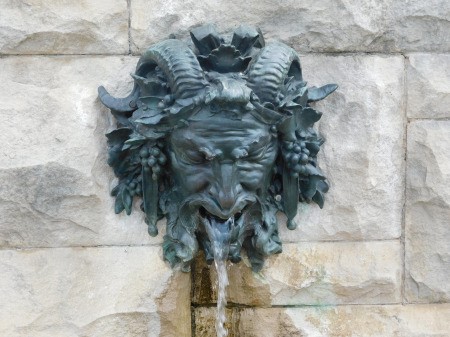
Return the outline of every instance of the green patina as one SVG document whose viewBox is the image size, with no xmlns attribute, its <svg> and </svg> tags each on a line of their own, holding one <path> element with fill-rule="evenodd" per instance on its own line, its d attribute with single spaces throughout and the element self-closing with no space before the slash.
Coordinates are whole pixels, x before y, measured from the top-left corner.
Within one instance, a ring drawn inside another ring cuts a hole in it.
<svg viewBox="0 0 450 337">
<path fill-rule="evenodd" d="M 158 235 L 157 220 L 167 217 L 167 229 L 163 245 L 164 257 L 172 266 L 179 265 L 187 272 L 198 250 L 203 248 L 207 262 L 214 260 L 206 227 L 233 218 L 227 232 L 231 244 L 228 258 L 233 262 L 241 261 L 241 249 L 245 250 L 255 272 L 262 268 L 265 256 L 281 252 L 281 241 L 278 235 L 276 211 L 283 211 L 288 218 L 287 227 L 294 230 L 298 202 L 315 202 L 322 208 L 328 185 L 325 177 L 317 165 L 317 154 L 323 141 L 312 127 L 321 117 L 321 113 L 311 107 L 310 103 L 324 98 L 338 88 L 334 84 L 308 88 L 303 79 L 299 56 L 293 49 L 282 43 L 265 44 L 260 30 L 245 26 L 238 27 L 230 39 L 222 38 L 211 25 L 195 28 L 191 33 L 193 47 L 175 38 L 151 46 L 141 57 L 133 75 L 134 87 L 129 97 L 117 99 L 108 94 L 103 87 L 98 88 L 100 99 L 117 119 L 117 129 L 107 134 L 109 150 L 108 161 L 119 181 L 111 193 L 115 198 L 115 212 L 131 213 L 133 200 L 142 198 L 141 209 L 145 212 L 149 235 Z"/>
</svg>

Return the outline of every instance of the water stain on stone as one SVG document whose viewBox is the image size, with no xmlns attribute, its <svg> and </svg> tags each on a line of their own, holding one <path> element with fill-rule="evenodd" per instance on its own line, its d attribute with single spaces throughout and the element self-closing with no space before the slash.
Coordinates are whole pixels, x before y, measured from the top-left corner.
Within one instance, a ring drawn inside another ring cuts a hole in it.
<svg viewBox="0 0 450 337">
<path fill-rule="evenodd" d="M 203 252 L 198 254 L 195 260 L 193 271 L 192 273 L 193 277 L 193 293 L 192 300 L 193 304 L 206 304 L 213 303 L 216 297 L 213 296 L 213 289 L 211 281 L 210 268 L 205 261 Z"/>
<path fill-rule="evenodd" d="M 216 320 L 216 308 L 210 307 L 203 307 L 194 309 L 195 324 L 194 337 L 209 337 L 216 336 L 215 324 Z M 239 314 L 237 308 L 227 308 L 226 311 L 226 315 L 225 328 L 227 329 L 228 333 L 227 337 L 238 337 L 240 336 L 236 330 L 236 324 L 239 320 L 238 316 Z"/>
<path fill-rule="evenodd" d="M 263 273 L 255 274 L 245 262 L 245 257 L 243 261 L 237 264 L 228 263 L 228 270 L 229 285 L 227 288 L 227 294 L 228 306 L 238 306 L 242 305 L 249 306 L 267 307 L 271 305 L 270 285 L 266 282 Z M 192 301 L 194 305 L 211 305 L 216 303 L 217 299 L 217 274 L 214 266 L 208 266 L 205 261 L 203 253 L 200 253 L 196 259 L 193 271 L 193 297 Z"/>
</svg>

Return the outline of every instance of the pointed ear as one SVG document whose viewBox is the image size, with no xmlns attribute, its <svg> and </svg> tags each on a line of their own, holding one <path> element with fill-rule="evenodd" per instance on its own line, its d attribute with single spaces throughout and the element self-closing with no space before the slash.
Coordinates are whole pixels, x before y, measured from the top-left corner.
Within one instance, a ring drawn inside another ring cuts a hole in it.
<svg viewBox="0 0 450 337">
<path fill-rule="evenodd" d="M 312 102 L 321 100 L 323 99 L 335 91 L 338 87 L 338 85 L 334 84 L 328 84 L 318 88 L 316 87 L 312 87 L 308 88 L 308 102 Z"/>
</svg>

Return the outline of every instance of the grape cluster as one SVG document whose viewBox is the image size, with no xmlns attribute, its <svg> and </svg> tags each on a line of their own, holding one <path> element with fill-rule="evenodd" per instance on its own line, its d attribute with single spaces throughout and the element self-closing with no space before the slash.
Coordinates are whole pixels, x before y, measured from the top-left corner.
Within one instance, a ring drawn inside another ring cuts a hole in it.
<svg viewBox="0 0 450 337">
<path fill-rule="evenodd" d="M 296 177 L 306 174 L 307 172 L 306 164 L 308 164 L 310 160 L 310 152 L 307 148 L 305 142 L 297 140 L 298 141 L 290 142 L 292 141 L 283 142 L 283 147 L 282 151 L 284 160 L 288 167 L 291 171 L 291 176 Z"/>
<path fill-rule="evenodd" d="M 156 181 L 161 171 L 161 166 L 167 162 L 167 158 L 161 150 L 156 144 L 155 146 L 149 147 L 145 146 L 140 150 L 139 154 L 141 158 L 141 163 L 145 172 L 152 172 L 152 179 Z"/>
<path fill-rule="evenodd" d="M 141 185 L 142 180 L 142 176 L 140 174 L 137 178 L 130 180 L 127 184 L 127 188 L 131 196 L 141 196 L 142 194 L 142 183 Z"/>
</svg>

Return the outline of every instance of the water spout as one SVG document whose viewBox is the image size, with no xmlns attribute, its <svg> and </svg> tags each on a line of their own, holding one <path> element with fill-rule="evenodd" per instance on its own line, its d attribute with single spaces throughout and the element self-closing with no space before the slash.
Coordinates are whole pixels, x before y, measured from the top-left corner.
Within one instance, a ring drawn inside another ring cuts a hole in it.
<svg viewBox="0 0 450 337">
<path fill-rule="evenodd" d="M 226 297 L 226 288 L 228 285 L 228 278 L 226 264 L 228 258 L 230 243 L 230 230 L 234 225 L 234 216 L 225 221 L 220 221 L 219 219 L 211 218 L 210 221 L 210 226 L 205 226 L 210 239 L 214 257 L 214 261 L 218 278 L 218 296 L 217 303 L 216 326 L 217 337 L 227 337 L 228 332 L 224 325 L 226 317 L 225 310 L 227 302 Z"/>
</svg>

